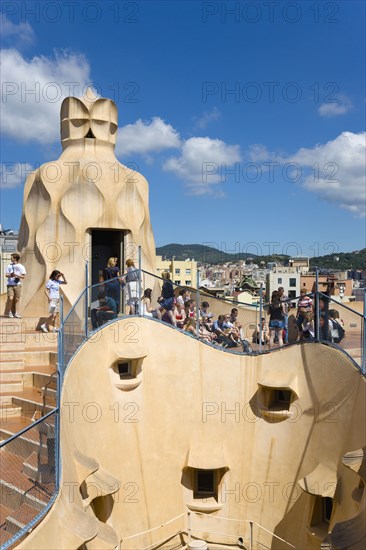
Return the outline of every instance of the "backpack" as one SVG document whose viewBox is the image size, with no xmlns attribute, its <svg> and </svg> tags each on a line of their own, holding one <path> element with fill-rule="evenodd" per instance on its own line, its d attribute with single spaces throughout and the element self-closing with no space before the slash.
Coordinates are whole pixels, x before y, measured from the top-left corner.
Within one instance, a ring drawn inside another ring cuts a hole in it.
<svg viewBox="0 0 366 550">
<path fill-rule="evenodd" d="M 345 331 L 341 324 L 339 323 L 335 320 L 331 320 L 331 326 L 332 324 L 331 333 L 332 339 L 334 343 L 340 343 L 342 339 L 343 339 L 345 335 Z"/>
</svg>

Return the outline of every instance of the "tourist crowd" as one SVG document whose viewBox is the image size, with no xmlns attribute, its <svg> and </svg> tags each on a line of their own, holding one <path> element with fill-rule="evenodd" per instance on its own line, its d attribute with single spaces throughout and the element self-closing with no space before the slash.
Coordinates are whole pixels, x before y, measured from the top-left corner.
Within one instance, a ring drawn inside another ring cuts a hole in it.
<svg viewBox="0 0 366 550">
<path fill-rule="evenodd" d="M 141 314 L 146 317 L 153 317 L 217 346 L 225 348 L 239 348 L 247 353 L 252 351 L 252 343 L 280 347 L 289 342 L 289 314 L 293 306 L 281 287 L 272 292 L 270 303 L 262 309 L 268 316 L 268 321 L 263 317 L 251 336 L 251 343 L 245 338 L 244 329 L 238 317 L 239 311 L 237 307 L 232 308 L 229 314 L 219 314 L 215 320 L 207 301 L 202 301 L 198 307 L 188 288 L 175 289 L 168 272 L 164 272 L 162 276 L 163 282 L 160 296 L 154 305 L 152 299 L 153 290 L 147 287 L 143 292 L 141 303 Z M 92 311 L 92 325 L 96 328 L 109 320 L 116 318 L 119 311 L 120 286 L 126 286 L 128 313 L 133 315 L 139 311 L 138 288 L 138 271 L 131 260 L 128 260 L 127 274 L 121 277 L 115 259 L 111 258 L 107 269 L 111 270 L 104 275 L 99 294 L 100 307 Z M 316 301 L 308 294 L 307 289 L 303 288 L 297 304 L 297 311 L 291 317 L 296 325 L 297 337 L 300 341 L 316 339 Z M 319 330 L 321 339 L 339 343 L 345 334 L 339 311 L 328 309 L 328 302 L 319 299 Z"/>
</svg>

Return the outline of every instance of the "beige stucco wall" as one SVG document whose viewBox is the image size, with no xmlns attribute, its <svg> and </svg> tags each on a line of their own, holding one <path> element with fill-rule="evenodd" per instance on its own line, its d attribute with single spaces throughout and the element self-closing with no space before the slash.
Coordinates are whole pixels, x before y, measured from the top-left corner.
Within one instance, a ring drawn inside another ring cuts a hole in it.
<svg viewBox="0 0 366 550">
<path fill-rule="evenodd" d="M 218 509 L 198 522 L 201 538 L 219 538 L 208 534 L 228 528 L 219 518 L 237 518 L 255 521 L 302 549 L 320 548 L 320 540 L 308 532 L 308 526 L 315 497 L 301 489 L 297 482 L 321 466 L 327 475 L 318 481 L 317 491 L 323 494 L 329 486 L 335 488 L 335 502 L 330 527 L 358 516 L 365 507 L 365 495 L 354 498 L 361 478 L 342 463 L 343 454 L 365 446 L 365 380 L 341 352 L 318 344 L 307 344 L 261 356 L 242 356 L 216 350 L 160 323 L 132 317 L 106 327 L 79 350 L 69 367 L 62 392 L 62 465 L 61 496 L 47 517 L 19 548 L 76 548 L 82 543 L 80 534 L 74 540 L 66 526 L 74 508 L 83 508 L 79 487 L 85 478 L 90 480 L 90 471 L 75 459 L 77 453 L 94 458 L 102 469 L 120 482 L 120 490 L 109 498 L 108 522 L 119 540 L 161 524 L 188 510 L 186 505 L 203 510 L 216 502 L 193 499 L 188 465 L 204 468 L 224 468 L 217 500 Z M 284 420 L 275 413 L 265 416 L 259 412 L 262 401 L 258 394 L 258 386 L 291 388 L 297 396 Z M 130 391 L 117 387 L 125 384 L 111 368 L 117 359 L 142 359 L 142 369 Z M 181 527 L 179 522 L 145 537 L 129 540 L 125 548 L 140 549 Z M 228 542 L 248 534 L 244 527 L 239 529 L 230 524 Z M 365 540 L 356 544 L 349 540 L 349 548 L 362 548 Z M 353 539 L 359 540 L 363 533 L 353 527 Z M 262 534 L 260 540 L 270 546 L 268 535 Z M 95 518 L 89 506 L 84 517 Z M 286 548 L 280 543 L 273 543 L 272 548 Z M 70 498 L 70 482 L 76 485 Z M 99 526 L 89 528 L 89 534 Z"/>
</svg>

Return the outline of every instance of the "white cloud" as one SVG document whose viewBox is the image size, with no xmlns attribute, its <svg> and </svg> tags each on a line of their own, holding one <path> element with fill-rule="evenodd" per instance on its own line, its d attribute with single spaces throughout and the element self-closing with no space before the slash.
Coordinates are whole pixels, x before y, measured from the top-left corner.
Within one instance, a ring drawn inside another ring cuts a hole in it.
<svg viewBox="0 0 366 550">
<path fill-rule="evenodd" d="M 222 116 L 218 108 L 214 107 L 211 111 L 202 113 L 202 116 L 196 119 L 196 127 L 200 129 L 204 129 L 209 123 L 218 119 Z"/>
<path fill-rule="evenodd" d="M 17 140 L 22 141 L 35 140 L 41 143 L 50 143 L 60 140 L 60 129 L 59 114 L 62 100 L 69 95 L 81 96 L 83 91 L 90 81 L 90 70 L 88 62 L 83 55 L 71 53 L 66 51 L 56 51 L 53 58 L 38 56 L 28 60 L 23 57 L 21 53 L 14 49 L 1 50 L 1 61 L 2 65 L 1 78 L 2 82 L 1 115 L 2 132 Z"/>
<path fill-rule="evenodd" d="M 357 134 L 350 132 L 343 132 L 335 139 L 323 144 L 319 144 L 311 148 L 301 148 L 293 155 L 281 155 L 267 151 L 266 147 L 256 146 L 250 152 L 251 160 L 259 162 L 272 162 L 289 168 L 287 176 L 295 181 L 300 174 L 299 183 L 303 184 L 306 189 L 317 194 L 323 199 L 330 202 L 336 203 L 342 208 L 361 216 L 365 216 L 366 201 L 366 132 Z"/>
<path fill-rule="evenodd" d="M 232 166 L 241 160 L 239 145 L 228 145 L 224 142 L 218 139 L 213 139 L 206 137 L 193 137 L 184 142 L 180 157 L 172 157 L 165 162 L 163 166 L 164 170 L 173 172 L 179 177 L 187 182 L 188 186 L 193 194 L 199 195 L 218 192 L 217 184 L 223 181 L 223 175 Z M 220 188 L 219 192 L 223 192 Z"/>
<path fill-rule="evenodd" d="M 352 103 L 348 97 L 344 95 L 339 95 L 335 102 L 324 103 L 319 107 L 318 111 L 320 115 L 326 117 L 330 117 L 342 115 L 346 114 L 352 107 Z"/>
<path fill-rule="evenodd" d="M 14 42 L 18 45 L 29 45 L 33 43 L 35 38 L 33 29 L 28 22 L 22 22 L 18 24 L 15 24 L 9 20 L 4 16 L 0 26 L 0 34 L 2 41 L 10 43 L 10 41 Z"/>
<path fill-rule="evenodd" d="M 4 163 L 0 165 L 0 188 L 5 189 L 14 188 L 23 185 L 27 177 L 34 169 L 30 164 L 26 163 Z"/>
<path fill-rule="evenodd" d="M 139 119 L 133 124 L 129 124 L 119 129 L 118 134 L 116 148 L 116 154 L 126 156 L 133 154 L 149 155 L 151 153 L 160 151 L 171 148 L 179 148 L 181 144 L 179 134 L 171 125 L 166 123 L 160 117 L 153 117 L 151 122 L 143 121 Z"/>
</svg>

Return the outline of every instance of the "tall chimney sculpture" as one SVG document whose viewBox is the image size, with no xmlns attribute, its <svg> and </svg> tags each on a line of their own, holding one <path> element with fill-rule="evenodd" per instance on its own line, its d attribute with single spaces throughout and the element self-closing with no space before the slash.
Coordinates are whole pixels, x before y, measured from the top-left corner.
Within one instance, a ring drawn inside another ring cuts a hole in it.
<svg viewBox="0 0 366 550">
<path fill-rule="evenodd" d="M 120 163 L 114 154 L 118 125 L 118 113 L 116 104 L 109 99 L 96 97 L 90 88 L 82 98 L 68 97 L 63 101 L 61 108 L 61 140 L 63 151 L 58 160 L 44 164 L 28 176 L 25 184 L 22 216 L 18 248 L 27 271 L 27 276 L 23 286 L 22 307 L 26 314 L 35 316 L 45 314 L 44 286 L 52 270 L 57 269 L 64 273 L 68 281 L 63 287 L 66 309 L 73 304 L 85 286 L 85 262 L 97 262 L 99 258 L 92 258 L 92 232 L 104 230 L 121 232 L 124 259 L 131 258 L 138 260 L 138 246 L 141 246 L 143 269 L 155 272 L 155 244 L 151 226 L 148 202 L 148 183 L 142 175 Z"/>
</svg>

